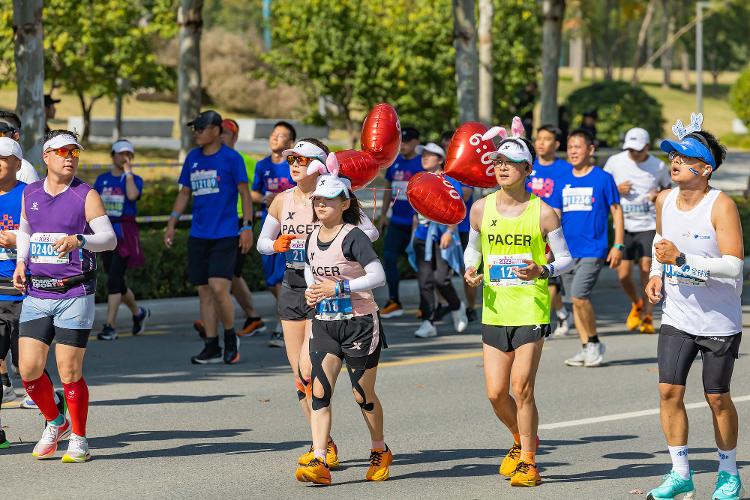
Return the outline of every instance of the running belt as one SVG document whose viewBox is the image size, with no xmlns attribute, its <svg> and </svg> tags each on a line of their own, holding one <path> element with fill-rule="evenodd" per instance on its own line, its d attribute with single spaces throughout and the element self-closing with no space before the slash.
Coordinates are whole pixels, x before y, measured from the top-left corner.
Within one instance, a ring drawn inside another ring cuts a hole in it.
<svg viewBox="0 0 750 500">
<path fill-rule="evenodd" d="M 92 270 L 85 273 L 65 278 L 56 278 L 44 276 L 34 275 L 31 276 L 31 283 L 34 288 L 41 291 L 64 293 L 73 288 L 79 285 L 95 278 L 96 274 L 96 270 Z"/>
</svg>

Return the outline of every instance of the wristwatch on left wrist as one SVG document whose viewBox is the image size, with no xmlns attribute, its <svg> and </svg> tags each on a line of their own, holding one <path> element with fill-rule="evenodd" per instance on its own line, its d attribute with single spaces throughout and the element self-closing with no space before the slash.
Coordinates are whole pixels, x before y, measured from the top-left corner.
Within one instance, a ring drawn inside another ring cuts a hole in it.
<svg viewBox="0 0 750 500">
<path fill-rule="evenodd" d="M 685 265 L 686 263 L 686 257 L 684 253 L 680 253 L 675 259 L 675 261 L 676 265 L 681 267 Z"/>
<path fill-rule="evenodd" d="M 543 265 L 544 266 L 541 266 L 542 269 L 539 276 L 539 279 L 548 279 L 550 274 L 550 271 L 548 267 Z"/>
<path fill-rule="evenodd" d="M 85 239 L 83 235 L 81 234 L 76 234 L 76 236 L 78 244 L 78 248 L 82 248 L 85 244 Z"/>
</svg>

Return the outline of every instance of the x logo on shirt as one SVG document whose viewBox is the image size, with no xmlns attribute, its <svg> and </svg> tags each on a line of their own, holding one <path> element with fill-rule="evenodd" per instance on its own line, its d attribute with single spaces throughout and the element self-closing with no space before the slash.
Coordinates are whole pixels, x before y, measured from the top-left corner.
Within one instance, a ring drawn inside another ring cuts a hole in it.
<svg viewBox="0 0 750 500">
<path fill-rule="evenodd" d="M 497 220 L 495 219 L 494 218 L 491 222 L 491 227 L 496 227 L 497 223 Z"/>
<path fill-rule="evenodd" d="M 293 218 L 296 212 L 288 212 L 288 215 L 286 220 L 293 220 Z"/>
</svg>

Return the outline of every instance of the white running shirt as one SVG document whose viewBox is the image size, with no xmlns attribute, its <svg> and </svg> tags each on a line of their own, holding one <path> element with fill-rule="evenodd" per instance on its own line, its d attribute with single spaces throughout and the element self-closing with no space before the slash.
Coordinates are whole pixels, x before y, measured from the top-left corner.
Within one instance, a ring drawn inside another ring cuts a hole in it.
<svg viewBox="0 0 750 500">
<path fill-rule="evenodd" d="M 22 159 L 21 169 L 17 173 L 17 180 L 25 183 L 30 184 L 41 179 L 33 166 L 26 160 Z"/>
</svg>

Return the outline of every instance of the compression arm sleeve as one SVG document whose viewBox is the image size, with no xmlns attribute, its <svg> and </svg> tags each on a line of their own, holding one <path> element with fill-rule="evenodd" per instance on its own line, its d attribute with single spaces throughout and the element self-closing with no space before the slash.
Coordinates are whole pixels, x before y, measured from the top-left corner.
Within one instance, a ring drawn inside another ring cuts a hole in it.
<svg viewBox="0 0 750 500">
<path fill-rule="evenodd" d="M 705 257 L 692 254 L 686 254 L 686 264 L 693 268 L 703 269 L 708 271 L 710 277 L 717 278 L 727 278 L 736 279 L 742 277 L 743 264 L 743 260 L 731 255 L 724 255 L 718 258 Z"/>
<path fill-rule="evenodd" d="M 83 247 L 87 250 L 94 252 L 113 251 L 117 245 L 117 238 L 108 216 L 104 215 L 90 220 L 88 224 L 94 234 L 84 235 L 85 241 Z"/>
<path fill-rule="evenodd" d="M 550 248 L 554 256 L 553 262 L 547 264 L 550 271 L 550 277 L 554 277 L 559 276 L 567 271 L 572 267 L 574 263 L 565 239 L 562 228 L 558 227 L 547 235 Z"/>
<path fill-rule="evenodd" d="M 20 220 L 19 228 L 16 234 L 16 240 L 17 260 L 27 262 L 29 253 L 31 230 L 29 223 L 23 216 Z"/>
<path fill-rule="evenodd" d="M 374 289 L 384 285 L 385 283 L 385 273 L 382 265 L 379 260 L 374 260 L 364 267 L 365 275 L 361 277 L 354 279 L 349 282 L 349 287 L 351 292 L 360 292 Z"/>
<path fill-rule="evenodd" d="M 652 245 L 652 258 L 651 269 L 649 274 L 649 278 L 654 277 L 662 277 L 664 265 L 658 261 L 656 257 L 656 251 L 655 246 L 659 241 L 663 239 L 659 233 L 655 233 Z"/>
<path fill-rule="evenodd" d="M 480 234 L 472 227 L 470 231 L 467 247 L 464 252 L 464 264 L 465 268 L 474 267 L 472 268 L 478 269 L 482 261 Z"/>
<path fill-rule="evenodd" d="M 275 239 L 280 235 L 281 227 L 279 221 L 269 214 L 266 217 L 263 225 L 256 245 L 258 252 L 264 255 L 270 255 L 275 253 L 273 246 Z"/>
<path fill-rule="evenodd" d="M 360 210 L 361 220 L 360 224 L 358 226 L 368 237 L 372 243 L 379 238 L 379 233 L 378 229 L 374 226 L 372 222 L 362 210 Z"/>
<path fill-rule="evenodd" d="M 309 287 L 315 283 L 315 279 L 311 268 L 309 264 L 306 264 L 304 268 L 304 278 L 305 276 L 306 285 Z"/>
</svg>

